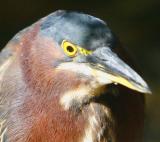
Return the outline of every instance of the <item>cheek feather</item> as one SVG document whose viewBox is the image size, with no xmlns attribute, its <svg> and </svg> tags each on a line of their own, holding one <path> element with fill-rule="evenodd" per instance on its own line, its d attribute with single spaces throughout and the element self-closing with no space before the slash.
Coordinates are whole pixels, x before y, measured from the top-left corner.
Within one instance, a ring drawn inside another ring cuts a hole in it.
<svg viewBox="0 0 160 142">
<path fill-rule="evenodd" d="M 79 80 L 79 85 L 75 88 L 73 88 L 66 90 L 67 91 L 63 93 L 60 98 L 60 102 L 61 106 L 65 109 L 63 110 L 69 110 L 70 108 L 77 107 L 79 109 L 81 109 L 86 105 L 90 103 L 91 99 L 102 94 L 102 93 L 106 91 L 106 86 L 98 87 L 94 85 L 93 86 L 92 80 L 86 79 L 88 78 L 84 79 L 81 78 L 81 80 Z"/>
<path fill-rule="evenodd" d="M 60 99 L 60 104 L 63 106 L 64 110 L 67 110 L 72 107 L 73 103 L 73 101 L 76 101 L 76 99 L 79 104 L 76 104 L 81 106 L 83 106 L 81 105 L 85 102 L 83 101 L 88 101 L 86 100 L 83 99 L 88 98 L 89 101 L 90 96 L 91 97 L 90 93 L 91 89 L 89 86 L 79 86 L 78 88 L 70 90 L 65 92 Z"/>
</svg>

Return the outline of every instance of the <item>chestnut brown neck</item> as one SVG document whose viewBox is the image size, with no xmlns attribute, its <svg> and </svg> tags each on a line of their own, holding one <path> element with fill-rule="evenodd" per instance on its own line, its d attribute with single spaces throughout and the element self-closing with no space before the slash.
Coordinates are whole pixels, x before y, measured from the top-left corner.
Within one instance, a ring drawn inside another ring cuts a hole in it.
<svg viewBox="0 0 160 142">
<path fill-rule="evenodd" d="M 25 34 L 22 40 L 18 50 L 18 64 L 15 68 L 20 68 L 21 72 L 21 78 L 19 78 L 23 80 L 23 86 L 19 87 L 15 92 L 15 98 L 12 103 L 14 107 L 9 117 L 9 124 L 10 124 L 8 133 L 10 142 L 67 142 L 75 142 L 79 140 L 84 130 L 85 120 L 81 113 L 78 114 L 74 112 L 69 111 L 65 111 L 59 103 L 59 99 L 62 94 L 66 91 L 77 87 L 80 83 L 79 79 L 75 79 L 75 75 L 68 72 L 54 71 L 54 57 L 58 56 L 59 52 L 54 55 L 56 49 L 53 47 L 54 43 L 49 39 L 44 39 L 47 41 L 37 39 L 41 37 L 38 34 L 39 27 L 37 24 L 32 30 Z M 17 100 L 21 102 L 18 105 Z M 49 49 L 44 49 L 44 47 Z M 16 120 L 15 116 L 18 118 Z"/>
</svg>

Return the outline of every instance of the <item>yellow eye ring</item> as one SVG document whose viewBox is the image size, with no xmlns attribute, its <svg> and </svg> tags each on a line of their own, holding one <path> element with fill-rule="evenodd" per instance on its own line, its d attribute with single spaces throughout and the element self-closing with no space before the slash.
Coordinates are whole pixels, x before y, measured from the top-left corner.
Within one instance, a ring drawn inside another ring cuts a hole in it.
<svg viewBox="0 0 160 142">
<path fill-rule="evenodd" d="M 76 56 L 78 50 L 76 46 L 73 44 L 65 40 L 64 40 L 61 45 L 62 49 L 63 47 L 64 52 L 67 56 L 72 57 Z"/>
</svg>

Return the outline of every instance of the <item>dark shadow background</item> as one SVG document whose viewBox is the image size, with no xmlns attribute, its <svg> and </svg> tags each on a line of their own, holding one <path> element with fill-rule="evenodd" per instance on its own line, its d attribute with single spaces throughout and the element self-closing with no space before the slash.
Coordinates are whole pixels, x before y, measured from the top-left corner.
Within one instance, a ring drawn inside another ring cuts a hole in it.
<svg viewBox="0 0 160 142">
<path fill-rule="evenodd" d="M 113 30 L 128 49 L 131 54 L 132 55 L 142 71 L 144 77 L 151 87 L 154 95 L 146 95 L 146 105 L 147 103 L 146 112 L 145 137 L 145 142 L 160 142 L 160 77 L 160 0 L 108 0 L 104 1 L 96 0 L 98 1 L 76 0 L 56 0 L 58 1 L 52 0 L 0 0 L 0 47 L 3 48 L 8 41 L 12 38 L 15 33 L 36 21 L 40 18 L 45 16 L 50 13 L 58 9 L 75 10 L 81 11 L 101 18 L 107 22 L 111 28 Z"/>
</svg>

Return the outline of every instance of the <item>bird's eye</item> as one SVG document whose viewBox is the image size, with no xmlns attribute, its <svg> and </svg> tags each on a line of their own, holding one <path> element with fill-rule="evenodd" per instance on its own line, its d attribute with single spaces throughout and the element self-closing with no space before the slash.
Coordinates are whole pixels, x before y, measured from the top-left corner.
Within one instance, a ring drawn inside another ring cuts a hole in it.
<svg viewBox="0 0 160 142">
<path fill-rule="evenodd" d="M 77 48 L 76 45 L 73 44 L 65 40 L 64 40 L 61 45 L 61 47 L 62 47 L 64 51 L 67 56 L 72 57 L 76 56 L 77 52 Z"/>
</svg>

